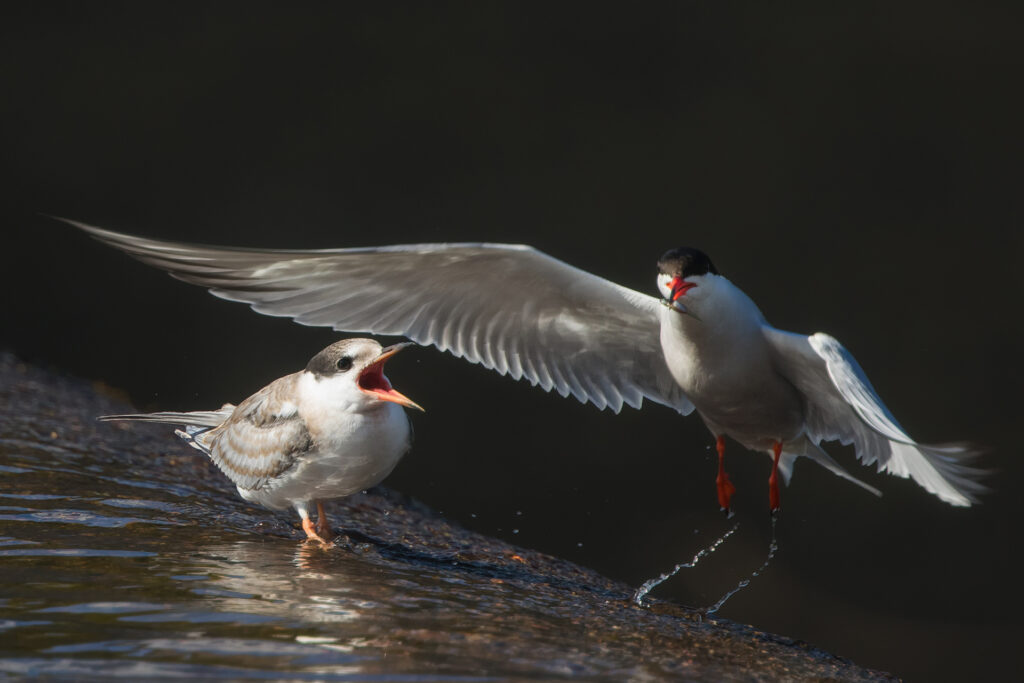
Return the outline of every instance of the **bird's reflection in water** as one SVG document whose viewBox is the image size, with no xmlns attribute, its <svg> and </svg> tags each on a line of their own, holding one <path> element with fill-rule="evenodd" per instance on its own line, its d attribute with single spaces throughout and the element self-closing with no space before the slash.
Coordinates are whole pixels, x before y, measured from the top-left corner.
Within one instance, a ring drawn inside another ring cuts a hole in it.
<svg viewBox="0 0 1024 683">
<path fill-rule="evenodd" d="M 240 541 L 230 545 L 209 547 L 203 554 L 205 567 L 212 579 L 203 589 L 218 602 L 218 609 L 256 613 L 272 616 L 294 618 L 307 623 L 352 622 L 358 619 L 361 611 L 374 609 L 373 594 L 381 592 L 383 584 L 375 585 L 370 576 L 372 568 L 341 548 L 333 547 L 325 549 L 310 543 Z"/>
<path fill-rule="evenodd" d="M 293 641 L 352 656 L 343 663 L 364 675 L 409 671 L 464 675 L 467 671 L 516 673 L 519 669 L 508 660 L 535 663 L 526 668 L 534 671 L 538 661 L 551 663 L 556 671 L 603 669 L 620 656 L 609 642 L 596 651 L 584 637 L 580 600 L 591 600 L 590 596 L 568 593 L 543 583 L 527 584 L 423 556 L 400 561 L 384 557 L 376 548 L 322 547 L 306 543 L 242 541 L 234 544 L 208 547 L 195 561 L 193 570 L 211 577 L 200 590 L 218 612 L 245 613 L 271 617 L 286 625 Z M 614 625 L 590 625 L 613 633 Z M 615 621 L 614 615 L 623 605 L 610 610 L 609 619 Z"/>
</svg>

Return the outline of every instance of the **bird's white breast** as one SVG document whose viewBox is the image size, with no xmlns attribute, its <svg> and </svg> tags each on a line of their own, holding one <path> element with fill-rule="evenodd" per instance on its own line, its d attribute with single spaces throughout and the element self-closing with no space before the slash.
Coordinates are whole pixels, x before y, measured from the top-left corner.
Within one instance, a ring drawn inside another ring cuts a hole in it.
<svg viewBox="0 0 1024 683">
<path fill-rule="evenodd" d="M 741 291 L 723 278 L 716 278 L 704 292 L 692 316 L 666 307 L 661 312 L 661 342 L 667 365 L 673 377 L 691 400 L 712 432 L 731 436 L 750 448 L 767 449 L 774 440 L 785 440 L 795 437 L 802 429 L 803 418 L 801 400 L 795 389 L 777 373 L 763 331 L 764 319 L 756 305 Z"/>
<path fill-rule="evenodd" d="M 292 505 L 297 501 L 309 501 L 342 497 L 376 485 L 389 474 L 410 447 L 411 431 L 408 419 L 401 407 L 365 394 L 356 387 L 354 375 L 342 375 L 318 380 L 314 375 L 307 373 L 299 379 L 295 403 L 310 435 L 312 448 L 300 457 L 292 468 L 259 490 L 242 493 L 246 498 L 270 507 L 280 508 Z"/>
</svg>

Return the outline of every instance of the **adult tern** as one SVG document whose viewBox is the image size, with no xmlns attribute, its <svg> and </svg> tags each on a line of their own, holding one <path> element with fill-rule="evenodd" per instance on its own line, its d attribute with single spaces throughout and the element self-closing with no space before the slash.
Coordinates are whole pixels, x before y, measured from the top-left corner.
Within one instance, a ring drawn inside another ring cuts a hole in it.
<svg viewBox="0 0 1024 683">
<path fill-rule="evenodd" d="M 970 506 L 986 488 L 977 481 L 983 472 L 969 464 L 975 453 L 965 444 L 926 445 L 915 442 L 896 422 L 851 354 L 828 334 L 799 335 L 771 327 L 753 301 L 719 272 L 704 253 L 692 248 L 671 249 L 658 262 L 657 284 L 662 299 L 645 295 L 564 263 L 529 246 L 486 243 L 424 244 L 324 250 L 268 250 L 207 246 L 137 237 L 67 220 L 100 241 L 188 282 L 205 287 L 218 297 L 246 303 L 262 314 L 290 317 L 302 324 L 355 332 L 403 336 L 540 387 L 618 412 L 624 404 L 638 409 L 646 398 L 688 415 L 696 409 L 715 438 L 719 459 L 717 490 L 720 506 L 728 511 L 734 489 L 724 469 L 724 436 L 772 457 L 768 504 L 773 512 L 779 507 L 779 475 L 788 483 L 795 459 L 803 456 L 880 496 L 878 490 L 850 476 L 819 444 L 829 440 L 854 445 L 857 457 L 866 465 L 912 480 L 951 505 Z"/>
</svg>

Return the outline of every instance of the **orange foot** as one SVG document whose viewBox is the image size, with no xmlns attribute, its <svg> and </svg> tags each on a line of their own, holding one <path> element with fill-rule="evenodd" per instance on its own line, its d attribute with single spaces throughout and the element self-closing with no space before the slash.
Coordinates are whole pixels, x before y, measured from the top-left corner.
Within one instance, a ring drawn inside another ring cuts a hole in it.
<svg viewBox="0 0 1024 683">
<path fill-rule="evenodd" d="M 328 526 L 326 528 L 326 534 L 320 524 L 314 525 L 310 518 L 302 519 L 302 527 L 307 536 L 306 542 L 314 541 L 326 546 L 330 544 L 330 540 L 333 536 Z"/>
</svg>

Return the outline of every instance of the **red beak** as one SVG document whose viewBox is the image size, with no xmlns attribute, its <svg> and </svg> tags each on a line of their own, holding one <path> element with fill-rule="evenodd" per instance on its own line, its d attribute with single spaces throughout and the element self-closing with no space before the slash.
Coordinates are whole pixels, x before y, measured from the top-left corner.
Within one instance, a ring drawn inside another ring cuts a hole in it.
<svg viewBox="0 0 1024 683">
<path fill-rule="evenodd" d="M 684 295 L 690 289 L 697 286 L 696 283 L 686 281 L 679 277 L 675 277 L 668 283 L 670 288 L 670 300 L 674 302 L 680 297 Z"/>
</svg>

